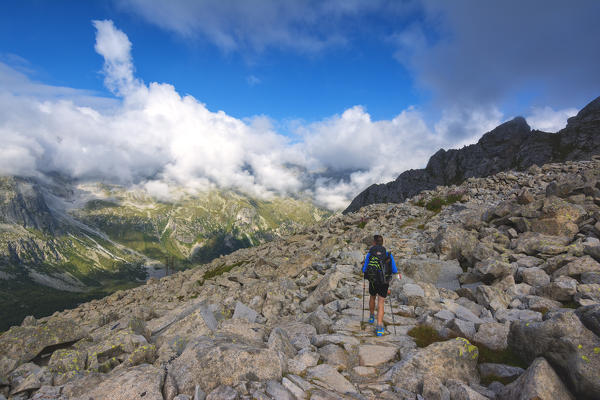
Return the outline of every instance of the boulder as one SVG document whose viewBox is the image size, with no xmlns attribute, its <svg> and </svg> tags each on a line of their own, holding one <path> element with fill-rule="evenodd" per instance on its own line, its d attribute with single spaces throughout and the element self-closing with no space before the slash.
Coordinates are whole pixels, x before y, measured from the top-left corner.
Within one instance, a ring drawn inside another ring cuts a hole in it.
<svg viewBox="0 0 600 400">
<path fill-rule="evenodd" d="M 15 326 L 0 336 L 0 355 L 14 362 L 0 362 L 0 376 L 8 374 L 12 369 L 18 365 L 32 360 L 46 349 L 55 346 L 67 345 L 75 342 L 85 337 L 87 333 L 73 320 L 53 318 L 44 324 L 19 326 Z"/>
<path fill-rule="evenodd" d="M 499 278 L 512 274 L 512 270 L 511 266 L 507 263 L 493 258 L 489 258 L 485 260 L 476 263 L 475 268 L 484 278 L 490 279 Z"/>
<path fill-rule="evenodd" d="M 534 287 L 539 287 L 544 286 L 550 283 L 550 278 L 545 271 L 538 267 L 534 267 L 530 268 L 526 268 L 521 271 L 521 275 L 522 281 Z"/>
<path fill-rule="evenodd" d="M 584 326 L 593 332 L 600 338 L 600 305 L 592 305 L 590 306 L 582 307 L 578 308 L 575 312 L 580 319 Z"/>
<path fill-rule="evenodd" d="M 334 270 L 329 270 L 310 294 L 307 299 L 300 304 L 302 311 L 307 312 L 312 312 L 321 304 L 334 300 L 333 292 L 336 288 L 343 274 Z"/>
<path fill-rule="evenodd" d="M 321 304 L 317 309 L 308 315 L 305 322 L 315 327 L 317 331 L 317 333 L 322 334 L 329 333 L 329 330 L 333 322 L 329 316 L 325 311 L 323 306 Z"/>
<path fill-rule="evenodd" d="M 258 316 L 257 312 L 248 307 L 244 304 L 238 301 L 236 304 L 232 318 L 237 319 L 244 319 L 251 323 L 255 322 Z"/>
<path fill-rule="evenodd" d="M 467 339 L 458 338 L 442 342 L 438 342 L 417 350 L 396 364 L 382 376 L 382 380 L 391 380 L 395 385 L 416 393 L 420 391 L 425 380 L 435 377 L 443 384 L 449 379 L 454 379 L 464 382 L 480 382 L 477 370 L 478 348 L 470 343 Z"/>
<path fill-rule="evenodd" d="M 320 358 L 319 353 L 313 352 L 308 349 L 304 349 L 299 351 L 297 355 L 293 358 L 287 360 L 287 365 L 289 373 L 301 375 L 305 372 L 307 368 L 311 367 L 316 366 Z"/>
<path fill-rule="evenodd" d="M 496 310 L 507 308 L 511 300 L 509 296 L 499 289 L 495 287 L 485 285 L 481 285 L 477 287 L 475 295 L 478 303 L 483 306 L 493 311 L 498 311 Z"/>
<path fill-rule="evenodd" d="M 586 213 L 584 208 L 578 205 L 572 204 L 558 197 L 552 196 L 545 199 L 541 211 L 542 213 L 539 218 L 535 218 L 530 221 L 532 231 L 550 235 L 572 237 L 579 231 L 578 225 L 582 220 Z"/>
<path fill-rule="evenodd" d="M 86 400 L 91 398 L 98 399 L 125 400 L 136 399 L 141 398 L 151 400 L 163 400 L 162 389 L 164 374 L 164 370 L 147 364 L 119 370 L 107 375 L 101 374 L 91 374 L 67 384 L 63 388 L 62 397 L 75 400 Z"/>
<path fill-rule="evenodd" d="M 559 311 L 548 314 L 546 320 L 539 322 L 514 322 L 511 326 L 508 342 L 510 348 L 531 363 L 537 357 L 544 357 L 557 371 L 560 376 L 564 377 L 578 398 L 600 398 L 600 349 L 600 338 L 585 327 L 573 311 Z"/>
<path fill-rule="evenodd" d="M 277 327 L 272 330 L 267 343 L 268 348 L 276 352 L 280 360 L 281 365 L 287 367 L 287 360 L 296 356 L 296 349 L 291 343 L 287 334 L 283 329 Z"/>
<path fill-rule="evenodd" d="M 476 332 L 475 325 L 472 321 L 465 321 L 458 318 L 454 318 L 448 323 L 447 327 L 457 334 L 457 336 L 466 338 L 472 340 Z"/>
<path fill-rule="evenodd" d="M 247 344 L 225 335 L 212 340 L 206 337 L 201 337 L 191 342 L 180 356 L 169 365 L 169 373 L 174 377 L 181 392 L 188 395 L 192 393 L 196 384 L 206 391 L 211 390 L 220 385 L 232 385 L 242 380 L 256 380 L 281 379 L 283 367 L 276 351 L 253 344 Z"/>
<path fill-rule="evenodd" d="M 230 386 L 226 385 L 220 385 L 209 393 L 206 397 L 206 400 L 236 400 L 240 398 L 236 390 Z"/>
<path fill-rule="evenodd" d="M 462 382 L 455 380 L 449 380 L 446 384 L 449 393 L 450 399 L 455 400 L 485 400 L 489 397 L 484 396 Z"/>
<path fill-rule="evenodd" d="M 324 363 L 335 366 L 339 370 L 346 370 L 349 364 L 349 360 L 348 353 L 344 349 L 339 346 L 335 344 L 330 344 L 317 349 L 320 355 L 324 362 Z"/>
<path fill-rule="evenodd" d="M 512 309 L 500 309 L 495 313 L 494 317 L 501 323 L 517 321 L 542 321 L 542 313 L 530 310 Z"/>
<path fill-rule="evenodd" d="M 326 364 L 321 364 L 308 369 L 307 374 L 307 378 L 310 382 L 341 394 L 350 393 L 356 393 L 357 391 L 353 384 L 348 381 L 344 376 L 340 374 L 334 366 Z"/>
<path fill-rule="evenodd" d="M 266 392 L 269 395 L 274 399 L 289 400 L 295 400 L 295 398 L 283 385 L 278 382 L 274 380 L 267 381 Z"/>
<path fill-rule="evenodd" d="M 490 349 L 495 350 L 505 350 L 508 346 L 509 325 L 493 322 L 481 324 L 473 339 L 475 343 L 481 344 Z"/>
<path fill-rule="evenodd" d="M 577 259 L 567 264 L 559 269 L 552 274 L 554 278 L 565 275 L 572 277 L 578 277 L 584 273 L 593 272 L 600 272 L 600 264 L 591 257 L 589 256 L 585 256 Z"/>
<path fill-rule="evenodd" d="M 554 279 L 554 281 L 543 287 L 536 289 L 535 294 L 547 297 L 557 301 L 570 301 L 577 292 L 577 281 L 574 279 L 567 276 L 559 276 L 558 278 Z"/>
<path fill-rule="evenodd" d="M 481 363 L 478 367 L 481 378 L 500 378 L 504 379 L 513 380 L 517 378 L 523 374 L 524 370 L 522 368 L 503 364 L 493 363 Z"/>
<path fill-rule="evenodd" d="M 445 261 L 431 258 L 412 258 L 403 260 L 402 269 L 404 275 L 417 281 L 430 283 L 439 288 L 444 288 L 452 290 L 457 290 L 460 286 L 458 278 L 463 272 L 457 260 L 449 260 Z"/>
<path fill-rule="evenodd" d="M 239 338 L 239 340 L 261 343 L 265 340 L 265 329 L 264 325 L 256 323 L 252 323 L 245 319 L 235 318 L 230 319 L 226 319 L 221 321 L 218 327 L 219 333 L 225 335 Z"/>
<path fill-rule="evenodd" d="M 386 363 L 394 359 L 398 352 L 398 348 L 394 346 L 366 345 L 361 345 L 358 350 L 359 362 L 360 366 L 378 366 Z"/>
<path fill-rule="evenodd" d="M 524 253 L 528 255 L 533 256 L 540 253 L 554 255 L 568 252 L 566 246 L 570 243 L 571 239 L 570 237 L 562 236 L 555 236 L 534 232 L 524 232 L 515 240 L 514 247 L 514 251 L 518 253 Z"/>
<path fill-rule="evenodd" d="M 595 260 L 600 261 L 600 241 L 596 238 L 589 238 L 583 243 L 584 247 L 584 253 L 594 258 Z"/>
<path fill-rule="evenodd" d="M 545 359 L 540 357 L 535 359 L 533 362 L 521 376 L 513 382 L 503 388 L 497 397 L 501 400 L 531 400 L 535 399 L 542 400 L 551 400 L 558 399 L 571 400 L 575 398 L 569 391 L 565 385 L 551 366 Z"/>
<path fill-rule="evenodd" d="M 475 261 L 473 254 L 476 247 L 479 242 L 476 233 L 465 230 L 457 225 L 451 225 L 439 233 L 435 239 L 434 243 L 435 249 L 438 254 L 446 255 L 448 259 L 456 259 L 462 262 L 466 262 L 472 265 Z"/>
</svg>

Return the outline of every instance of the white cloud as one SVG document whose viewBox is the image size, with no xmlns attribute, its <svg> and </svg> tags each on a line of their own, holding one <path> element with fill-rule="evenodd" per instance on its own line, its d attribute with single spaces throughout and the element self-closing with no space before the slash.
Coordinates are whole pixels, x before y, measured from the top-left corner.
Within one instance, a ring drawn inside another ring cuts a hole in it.
<svg viewBox="0 0 600 400">
<path fill-rule="evenodd" d="M 112 20 L 94 20 L 93 24 L 97 30 L 95 48 L 96 52 L 104 57 L 105 84 L 112 92 L 124 95 L 138 84 L 133 77 L 134 69 L 131 54 L 131 43 L 125 33 L 115 28 Z"/>
<path fill-rule="evenodd" d="M 261 79 L 260 79 L 254 75 L 248 75 L 246 79 L 248 85 L 250 86 L 254 86 L 261 83 Z"/>
<path fill-rule="evenodd" d="M 578 110 L 574 108 L 571 108 L 559 110 L 555 110 L 547 106 L 545 107 L 533 107 L 530 115 L 526 117 L 527 120 L 532 129 L 535 129 L 547 132 L 557 132 L 566 126 L 567 119 L 577 114 Z"/>
<path fill-rule="evenodd" d="M 406 169 L 423 167 L 432 153 L 439 148 L 452 144 L 452 124 L 467 117 L 469 130 L 481 132 L 500 117 L 494 113 L 472 115 L 447 113 L 432 132 L 417 109 L 408 108 L 390 120 L 374 121 L 364 107 L 356 106 L 324 120 L 309 124 L 298 123 L 293 127 L 294 137 L 280 135 L 266 116 L 259 116 L 244 120 L 234 118 L 221 111 L 213 112 L 192 96 L 181 96 L 172 85 L 161 83 L 146 84 L 135 78 L 129 39 L 109 21 L 94 21 L 97 31 L 96 50 L 105 57 L 104 69 L 106 86 L 122 97 L 106 107 L 101 99 L 74 89 L 53 87 L 33 82 L 25 75 L 0 63 L 0 82 L 10 83 L 0 87 L 0 173 L 35 176 L 41 173 L 57 172 L 80 179 L 96 179 L 137 185 L 158 198 L 177 196 L 177 186 L 193 192 L 216 187 L 237 189 L 256 196 L 264 196 L 309 193 L 319 204 L 335 209 L 344 208 L 354 196 L 372 183 L 390 181 Z"/>
<path fill-rule="evenodd" d="M 225 51 L 261 52 L 268 48 L 280 48 L 307 53 L 319 52 L 325 49 L 346 44 L 349 28 L 358 26 L 361 17 L 384 10 L 388 16 L 403 15 L 415 9 L 414 1 L 360 0 L 296 0 L 290 1 L 272 0 L 250 1 L 224 0 L 171 0 L 167 2 L 160 0 L 114 0 L 121 8 L 132 12 L 149 22 L 186 38 L 200 38 L 213 44 Z"/>
</svg>

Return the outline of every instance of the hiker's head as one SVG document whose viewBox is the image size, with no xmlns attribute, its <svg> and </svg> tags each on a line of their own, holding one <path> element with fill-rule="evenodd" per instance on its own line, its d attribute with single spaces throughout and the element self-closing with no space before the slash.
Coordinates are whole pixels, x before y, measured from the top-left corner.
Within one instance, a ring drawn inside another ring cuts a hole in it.
<svg viewBox="0 0 600 400">
<path fill-rule="evenodd" d="M 383 237 L 380 235 L 374 235 L 373 238 L 373 244 L 377 246 L 383 246 Z"/>
</svg>

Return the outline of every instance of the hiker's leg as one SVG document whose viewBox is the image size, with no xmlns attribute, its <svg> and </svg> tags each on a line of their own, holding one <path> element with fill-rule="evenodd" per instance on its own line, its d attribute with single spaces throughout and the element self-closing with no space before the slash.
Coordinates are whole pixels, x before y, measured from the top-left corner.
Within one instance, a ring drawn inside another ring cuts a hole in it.
<svg viewBox="0 0 600 400">
<path fill-rule="evenodd" d="M 376 296 L 375 295 L 371 295 L 369 301 L 369 309 L 371 317 L 373 314 L 374 316 L 375 304 L 375 300 Z"/>
<path fill-rule="evenodd" d="M 382 327 L 383 323 L 384 307 L 385 299 L 384 297 L 378 296 L 378 306 L 377 321 L 377 325 Z"/>
</svg>

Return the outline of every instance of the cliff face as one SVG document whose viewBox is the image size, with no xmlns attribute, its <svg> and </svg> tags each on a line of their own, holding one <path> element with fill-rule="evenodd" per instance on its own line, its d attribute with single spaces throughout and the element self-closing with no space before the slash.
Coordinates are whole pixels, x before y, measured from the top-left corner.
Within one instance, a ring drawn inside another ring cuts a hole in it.
<svg viewBox="0 0 600 400">
<path fill-rule="evenodd" d="M 523 170 L 535 164 L 540 165 L 550 162 L 561 162 L 567 160 L 584 160 L 600 152 L 600 96 L 585 107 L 575 116 L 569 119 L 566 127 L 557 133 L 548 133 L 531 129 L 523 117 L 518 117 L 501 125 L 484 135 L 477 143 L 458 150 L 440 150 L 431 157 L 425 169 L 404 171 L 394 182 L 372 185 L 357 196 L 343 213 L 353 212 L 368 204 L 391 202 L 397 203 L 422 191 L 432 189 L 439 185 L 449 185 L 458 184 L 471 177 L 483 177 L 511 169 Z"/>
</svg>

